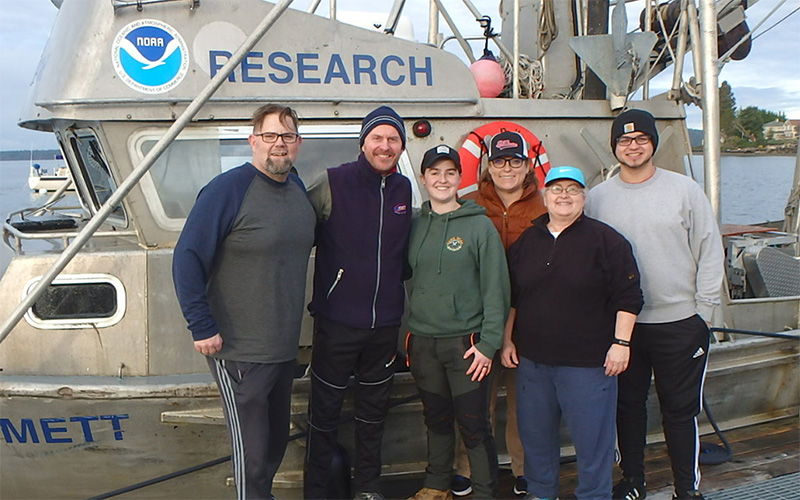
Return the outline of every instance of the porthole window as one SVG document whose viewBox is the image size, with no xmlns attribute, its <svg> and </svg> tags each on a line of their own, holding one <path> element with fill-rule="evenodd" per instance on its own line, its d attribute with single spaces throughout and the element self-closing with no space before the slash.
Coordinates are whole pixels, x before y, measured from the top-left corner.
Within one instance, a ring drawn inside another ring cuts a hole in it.
<svg viewBox="0 0 800 500">
<path fill-rule="evenodd" d="M 44 329 L 75 329 L 91 327 L 107 327 L 118 323 L 125 311 L 125 293 L 121 282 L 115 277 L 108 275 L 60 275 L 45 291 L 28 311 L 25 316 L 27 322 L 33 326 Z M 38 277 L 30 281 L 25 288 L 24 293 L 25 297 L 33 290 L 42 277 Z"/>
</svg>

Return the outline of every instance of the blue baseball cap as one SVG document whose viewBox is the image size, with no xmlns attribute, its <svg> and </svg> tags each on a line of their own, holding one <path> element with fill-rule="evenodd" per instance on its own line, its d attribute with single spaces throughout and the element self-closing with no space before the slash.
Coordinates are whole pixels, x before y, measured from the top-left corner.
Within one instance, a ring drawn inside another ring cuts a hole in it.
<svg viewBox="0 0 800 500">
<path fill-rule="evenodd" d="M 586 185 L 583 173 L 580 169 L 570 166 L 562 166 L 550 169 L 547 174 L 544 184 L 547 186 L 554 181 L 566 179 L 573 180 L 579 183 L 583 188 Z"/>
</svg>

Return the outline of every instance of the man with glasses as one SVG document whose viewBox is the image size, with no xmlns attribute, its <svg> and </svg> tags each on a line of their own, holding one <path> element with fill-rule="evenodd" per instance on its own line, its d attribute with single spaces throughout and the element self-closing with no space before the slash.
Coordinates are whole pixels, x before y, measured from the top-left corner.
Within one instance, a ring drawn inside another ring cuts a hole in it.
<svg viewBox="0 0 800 500">
<path fill-rule="evenodd" d="M 617 376 L 627 368 L 629 354 L 628 347 L 636 317 L 642 305 L 639 275 L 630 244 L 608 225 L 583 215 L 585 179 L 581 170 L 570 166 L 551 168 L 545 179 L 544 201 L 548 212 L 537 219 L 508 250 L 512 295 L 508 326 L 505 331 L 501 358 L 504 366 L 517 369 L 517 402 L 520 437 L 525 451 L 524 473 L 528 489 L 526 498 L 551 499 L 558 497 L 560 452 L 559 429 L 562 415 L 576 449 L 579 484 L 574 492 L 579 499 L 607 499 L 611 496 L 614 449 Z"/>
<path fill-rule="evenodd" d="M 332 458 L 337 447 L 338 426 L 342 404 L 351 374 L 355 376 L 355 478 L 356 499 L 370 500 L 383 498 L 379 491 L 382 437 L 396 363 L 398 332 L 403 313 L 405 295 L 406 253 L 411 222 L 411 188 L 409 180 L 400 173 L 397 166 L 406 145 L 404 122 L 391 107 L 382 106 L 369 113 L 363 120 L 359 139 L 361 151 L 356 161 L 328 169 L 310 186 L 309 195 L 317 213 L 318 223 L 313 299 L 308 308 L 315 318 L 311 367 L 311 391 L 304 491 L 305 499 L 326 498 Z"/>
<path fill-rule="evenodd" d="M 237 498 L 271 499 L 272 481 L 284 455 L 289 435 L 291 394 L 303 311 L 308 260 L 314 241 L 315 215 L 302 183 L 292 171 L 302 140 L 297 133 L 298 118 L 291 108 L 269 103 L 258 109 L 252 117 L 253 131 L 248 140 L 252 151 L 252 161 L 216 176 L 201 190 L 184 226 L 173 255 L 173 278 L 179 302 L 198 351 L 205 356 L 220 391 L 232 448 L 232 459 Z"/>
<path fill-rule="evenodd" d="M 620 375 L 617 426 L 623 478 L 614 488 L 613 498 L 632 500 L 645 497 L 644 451 L 647 425 L 646 402 L 653 374 L 661 409 L 664 432 L 671 460 L 674 479 L 674 498 L 704 498 L 698 489 L 700 483 L 697 415 L 700 411 L 709 344 L 709 327 L 714 308 L 719 305 L 723 271 L 723 253 L 720 234 L 711 206 L 701 188 L 688 177 L 656 167 L 652 158 L 658 146 L 658 134 L 654 117 L 647 111 L 632 109 L 619 114 L 611 126 L 611 146 L 620 164 L 619 174 L 591 190 L 586 213 L 607 223 L 622 233 L 631 243 L 641 270 L 645 304 L 638 318 L 631 344 L 631 359 L 629 369 Z"/>
</svg>

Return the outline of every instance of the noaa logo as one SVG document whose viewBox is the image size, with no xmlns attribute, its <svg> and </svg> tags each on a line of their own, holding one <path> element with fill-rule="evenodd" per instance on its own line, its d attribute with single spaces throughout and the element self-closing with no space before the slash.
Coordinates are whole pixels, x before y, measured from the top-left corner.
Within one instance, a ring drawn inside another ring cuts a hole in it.
<svg viewBox="0 0 800 500">
<path fill-rule="evenodd" d="M 179 84 L 187 73 L 189 64 L 188 48 L 180 34 L 169 25 L 157 20 L 139 20 L 126 25 L 116 36 L 112 45 L 112 61 L 117 74 L 124 83 L 133 89 L 142 93 L 151 94 L 165 93 Z"/>
<path fill-rule="evenodd" d="M 460 250 L 463 246 L 464 242 L 461 237 L 452 237 L 447 241 L 446 246 L 447 249 L 454 252 Z"/>
</svg>

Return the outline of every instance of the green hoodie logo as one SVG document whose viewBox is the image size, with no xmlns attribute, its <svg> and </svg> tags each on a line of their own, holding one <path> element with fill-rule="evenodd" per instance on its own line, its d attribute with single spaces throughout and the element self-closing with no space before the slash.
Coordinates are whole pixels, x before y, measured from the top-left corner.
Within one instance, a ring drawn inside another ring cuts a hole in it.
<svg viewBox="0 0 800 500">
<path fill-rule="evenodd" d="M 446 246 L 447 249 L 454 252 L 459 251 L 463 246 L 464 242 L 461 237 L 452 237 L 447 241 Z"/>
</svg>

